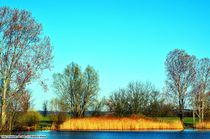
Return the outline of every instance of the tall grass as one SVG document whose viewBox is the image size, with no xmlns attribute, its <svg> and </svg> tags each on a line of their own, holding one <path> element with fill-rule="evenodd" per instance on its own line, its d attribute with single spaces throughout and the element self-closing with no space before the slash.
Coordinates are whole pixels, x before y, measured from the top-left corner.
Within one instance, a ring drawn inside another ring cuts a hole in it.
<svg viewBox="0 0 210 139">
<path fill-rule="evenodd" d="M 201 122 L 196 124 L 195 127 L 197 129 L 210 129 L 210 121 L 204 121 L 206 122 Z"/>
<path fill-rule="evenodd" d="M 137 117 L 133 118 L 133 117 L 126 118 L 106 117 L 93 117 L 91 118 L 86 118 L 70 119 L 60 125 L 60 130 L 124 130 L 152 130 L 167 129 L 171 129 L 182 130 L 183 128 L 183 126 L 180 120 L 168 121 L 163 121 L 155 119 L 145 118 L 141 117 Z"/>
</svg>

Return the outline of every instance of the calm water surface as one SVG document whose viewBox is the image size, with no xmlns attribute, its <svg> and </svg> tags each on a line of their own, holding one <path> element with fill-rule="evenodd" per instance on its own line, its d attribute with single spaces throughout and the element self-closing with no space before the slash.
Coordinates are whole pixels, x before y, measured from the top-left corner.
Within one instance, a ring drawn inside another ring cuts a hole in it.
<svg viewBox="0 0 210 139">
<path fill-rule="evenodd" d="M 46 135 L 47 137 L 47 139 L 210 139 L 210 131 L 200 131 L 190 130 L 186 130 L 184 131 L 152 131 L 132 132 L 79 132 L 59 131 L 45 131 L 27 132 L 19 133 L 17 134 L 36 135 Z"/>
</svg>

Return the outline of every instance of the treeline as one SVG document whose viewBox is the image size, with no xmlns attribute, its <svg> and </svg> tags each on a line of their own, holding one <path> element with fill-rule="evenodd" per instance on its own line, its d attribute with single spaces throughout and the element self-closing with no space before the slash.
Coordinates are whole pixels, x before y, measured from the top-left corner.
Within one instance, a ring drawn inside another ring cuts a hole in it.
<svg viewBox="0 0 210 139">
<path fill-rule="evenodd" d="M 111 113 L 116 116 L 129 116 L 134 114 L 137 115 L 141 114 L 142 115 L 158 117 L 163 116 L 179 116 L 181 120 L 183 120 L 185 108 L 188 106 L 187 108 L 193 111 L 194 118 L 198 117 L 199 121 L 203 121 L 205 117 L 209 115 L 210 93 L 209 94 L 210 82 L 210 61 L 208 58 L 198 59 L 194 56 L 192 56 L 183 50 L 176 49 L 170 52 L 169 52 L 166 58 L 165 64 L 167 76 L 164 92 L 159 92 L 152 83 L 145 83 L 138 81 L 129 83 L 126 87 L 113 92 L 111 96 L 98 102 L 97 95 L 99 88 L 99 78 L 97 73 L 93 67 L 89 66 L 82 72 L 80 65 L 73 63 L 69 64 L 63 73 L 58 73 L 54 75 L 54 85 L 58 98 L 71 114 L 74 117 L 85 117 L 84 112 L 90 110 L 94 111 L 95 116 L 103 110 Z"/>
<path fill-rule="evenodd" d="M 147 83 L 139 82 L 133 82 L 129 83 L 127 87 L 114 92 L 112 94 L 109 98 L 104 98 L 100 101 L 97 97 L 99 89 L 99 78 L 97 72 L 91 66 L 87 66 L 83 72 L 80 66 L 75 63 L 70 63 L 66 68 L 63 73 L 58 73 L 54 74 L 54 80 L 53 84 L 57 95 L 58 93 L 58 97 L 50 102 L 52 112 L 53 111 L 68 111 L 72 117 L 84 117 L 86 111 L 91 111 L 94 116 L 100 115 L 100 111 L 107 111 L 111 113 L 116 116 L 129 116 L 135 114 L 141 114 L 149 116 L 174 116 L 174 105 L 166 101 L 166 99 L 163 94 L 158 91 L 155 86 L 148 82 Z"/>
<path fill-rule="evenodd" d="M 173 110 L 174 110 L 174 106 L 165 100 L 165 97 L 150 83 L 149 82 L 145 83 L 136 81 L 137 82 L 133 82 L 129 83 L 127 87 L 114 92 L 106 101 L 106 107 L 107 105 L 109 111 L 113 112 L 114 115 L 123 117 L 126 116 L 136 115 L 141 114 L 152 117 L 171 116 L 175 116 Z"/>
</svg>

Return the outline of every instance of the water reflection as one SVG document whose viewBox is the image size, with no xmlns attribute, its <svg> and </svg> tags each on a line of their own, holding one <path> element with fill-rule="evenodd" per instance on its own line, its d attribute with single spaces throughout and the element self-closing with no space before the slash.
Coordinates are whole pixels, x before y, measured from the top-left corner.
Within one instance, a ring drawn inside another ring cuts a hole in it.
<svg viewBox="0 0 210 139">
<path fill-rule="evenodd" d="M 19 132 L 15 134 L 35 135 L 46 135 L 48 139 L 70 139 L 68 138 L 75 139 L 206 139 L 210 138 L 210 131 L 200 131 L 190 130 L 187 130 L 183 131 L 152 131 L 132 132 L 79 132 L 59 131 L 46 131 L 26 132 Z"/>
</svg>

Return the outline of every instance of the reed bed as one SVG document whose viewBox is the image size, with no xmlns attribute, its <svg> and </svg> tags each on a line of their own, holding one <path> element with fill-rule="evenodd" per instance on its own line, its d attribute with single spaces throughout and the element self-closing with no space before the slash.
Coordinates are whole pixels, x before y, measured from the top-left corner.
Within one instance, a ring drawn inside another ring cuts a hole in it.
<svg viewBox="0 0 210 139">
<path fill-rule="evenodd" d="M 207 122 L 201 122 L 196 124 L 195 127 L 197 129 L 210 129 L 210 121 L 205 121 Z"/>
<path fill-rule="evenodd" d="M 182 130 L 183 128 L 183 126 L 180 120 L 168 121 L 164 121 L 148 118 L 121 118 L 111 117 L 113 118 L 107 117 L 94 117 L 90 118 L 84 118 L 70 119 L 65 122 L 61 125 L 60 126 L 60 130 L 82 131 L 84 130 L 85 131 L 110 130 L 114 131 L 119 130 L 119 131 L 140 130 L 156 130 L 167 129 Z"/>
</svg>

